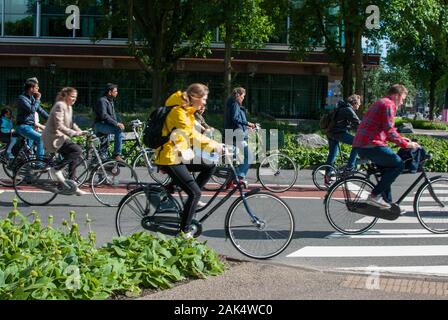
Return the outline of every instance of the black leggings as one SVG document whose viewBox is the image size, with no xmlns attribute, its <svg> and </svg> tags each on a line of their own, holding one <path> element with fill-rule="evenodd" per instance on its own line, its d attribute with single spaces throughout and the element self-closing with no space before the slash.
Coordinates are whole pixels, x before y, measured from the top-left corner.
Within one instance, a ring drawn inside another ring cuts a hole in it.
<svg viewBox="0 0 448 320">
<path fill-rule="evenodd" d="M 55 168 L 57 170 L 61 170 L 67 165 L 69 165 L 69 179 L 74 180 L 76 172 L 76 168 L 82 160 L 81 156 L 82 154 L 82 150 L 80 146 L 72 142 L 67 140 L 58 151 L 59 154 L 62 155 L 63 159 Z"/>
<path fill-rule="evenodd" d="M 181 231 L 188 232 L 191 222 L 194 217 L 198 203 L 201 197 L 201 190 L 209 180 L 213 173 L 216 165 L 200 164 L 178 164 L 180 165 L 164 166 L 162 167 L 173 180 L 174 184 L 178 185 L 183 191 L 187 193 L 188 198 L 185 204 L 180 227 Z M 191 173 L 192 172 L 200 172 L 195 181 Z"/>
</svg>

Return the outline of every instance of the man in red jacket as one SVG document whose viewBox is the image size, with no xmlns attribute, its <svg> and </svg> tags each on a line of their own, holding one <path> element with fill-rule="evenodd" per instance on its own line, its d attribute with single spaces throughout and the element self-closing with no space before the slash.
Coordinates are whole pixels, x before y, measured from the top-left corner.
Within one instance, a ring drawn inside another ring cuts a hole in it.
<svg viewBox="0 0 448 320">
<path fill-rule="evenodd" d="M 402 105 L 408 93 L 407 89 L 402 84 L 396 84 L 391 86 L 386 96 L 372 104 L 364 116 L 358 128 L 353 144 L 353 148 L 357 148 L 359 155 L 363 158 L 367 158 L 377 165 L 384 168 L 381 180 L 368 197 L 367 203 L 382 208 L 390 208 L 392 201 L 391 185 L 400 174 L 404 167 L 403 160 L 385 143 L 388 141 L 393 143 L 402 148 L 416 149 L 420 145 L 401 136 L 397 131 L 394 124 L 396 111 L 397 107 Z"/>
</svg>

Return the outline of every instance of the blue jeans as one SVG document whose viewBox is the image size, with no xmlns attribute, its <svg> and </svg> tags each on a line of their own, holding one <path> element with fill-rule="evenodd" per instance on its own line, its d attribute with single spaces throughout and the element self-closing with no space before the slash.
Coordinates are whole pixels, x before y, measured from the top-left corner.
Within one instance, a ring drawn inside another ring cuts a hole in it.
<svg viewBox="0 0 448 320">
<path fill-rule="evenodd" d="M 329 165 L 333 166 L 337 156 L 339 149 L 339 142 L 347 144 L 352 145 L 354 138 L 354 136 L 348 133 L 344 133 L 337 138 L 339 139 L 336 139 L 328 137 L 329 149 L 329 153 L 327 159 L 326 164 Z M 349 168 L 354 168 L 356 164 L 357 153 L 356 148 L 352 148 L 347 164 L 348 169 Z"/>
<path fill-rule="evenodd" d="M 366 158 L 370 160 L 382 169 L 382 174 L 380 182 L 375 187 L 372 191 L 372 195 L 376 196 L 381 194 L 386 202 L 392 203 L 391 185 L 401 173 L 404 168 L 404 164 L 402 160 L 391 148 L 387 147 L 374 147 L 372 148 L 357 148 L 358 152 L 361 157 Z"/>
<path fill-rule="evenodd" d="M 243 141 L 238 147 L 240 153 L 243 152 L 243 162 L 236 168 L 236 172 L 237 176 L 244 178 L 246 178 L 248 172 L 250 167 L 250 163 L 252 162 L 253 156 L 248 146 L 247 141 Z"/>
<path fill-rule="evenodd" d="M 100 133 L 107 134 L 113 134 L 114 136 L 114 151 L 113 156 L 116 156 L 121 155 L 122 149 L 122 141 L 124 138 L 124 134 L 123 134 L 121 129 L 112 125 L 108 124 L 100 123 L 95 123 L 95 131 Z"/>
<path fill-rule="evenodd" d="M 16 133 L 28 139 L 29 139 L 30 143 L 35 143 L 37 147 L 37 158 L 41 160 L 43 159 L 44 153 L 44 147 L 43 142 L 41 138 L 41 133 L 38 132 L 34 130 L 34 126 L 22 124 L 23 125 L 18 125 L 16 128 Z"/>
</svg>

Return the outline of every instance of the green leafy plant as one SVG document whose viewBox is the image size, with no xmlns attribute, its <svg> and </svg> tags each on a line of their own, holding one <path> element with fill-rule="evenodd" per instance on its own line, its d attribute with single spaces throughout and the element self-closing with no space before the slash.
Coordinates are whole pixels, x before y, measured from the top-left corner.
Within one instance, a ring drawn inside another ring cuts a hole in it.
<svg viewBox="0 0 448 320">
<path fill-rule="evenodd" d="M 405 134 L 404 136 L 417 141 L 425 150 L 433 155 L 432 159 L 426 163 L 425 169 L 430 172 L 448 172 L 448 139 L 438 138 L 419 135 L 411 135 Z M 325 163 L 328 153 L 328 146 L 324 146 L 319 148 L 311 148 L 298 145 L 294 140 L 295 135 L 287 135 L 286 138 L 285 146 L 282 151 L 294 159 L 295 162 L 302 168 L 311 169 L 321 164 Z M 344 158 L 347 159 L 351 150 L 351 146 L 345 144 L 341 144 L 342 153 L 344 154 Z M 336 160 L 336 165 L 342 165 L 341 160 L 338 156 Z"/>
<path fill-rule="evenodd" d="M 0 299 L 106 299 L 112 295 L 119 294 L 134 296 L 140 294 L 142 288 L 165 289 L 171 287 L 173 283 L 190 278 L 201 278 L 222 273 L 226 267 L 216 253 L 203 243 L 190 239 L 155 237 L 148 233 L 137 233 L 131 236 L 116 238 L 101 248 L 95 247 L 96 235 L 90 228 L 91 219 L 87 216 L 86 221 L 89 230 L 87 238 L 80 236 L 74 212 L 70 212 L 70 220 L 63 220 L 63 231 L 53 227 L 53 217 L 49 216 L 47 226 L 43 226 L 39 215 L 35 211 L 31 222 L 17 210 L 17 200 L 13 200 L 13 209 L 6 219 L 0 219 Z"/>
</svg>

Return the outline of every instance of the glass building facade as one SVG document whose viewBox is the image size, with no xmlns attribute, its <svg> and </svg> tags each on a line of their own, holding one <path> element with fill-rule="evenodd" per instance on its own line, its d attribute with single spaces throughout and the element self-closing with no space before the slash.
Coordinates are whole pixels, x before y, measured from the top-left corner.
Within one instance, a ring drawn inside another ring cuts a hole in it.
<svg viewBox="0 0 448 320">
<path fill-rule="evenodd" d="M 73 68 L 47 65 L 43 66 L 31 66 L 27 57 L 22 67 L 18 66 L 11 67 L 6 63 L 0 64 L 0 105 L 11 105 L 22 90 L 24 79 L 34 76 L 39 78 L 44 100 L 51 104 L 58 90 L 64 86 L 72 86 L 77 88 L 79 92 L 77 103 L 79 107 L 91 108 L 102 92 L 107 81 L 119 84 L 119 99 L 116 107 L 121 111 L 148 108 L 151 104 L 151 76 L 142 71 L 129 69 L 95 67 L 85 68 L 78 66 Z M 80 43 L 94 45 L 89 41 L 98 31 L 99 22 L 104 19 L 98 1 L 85 1 L 85 5 L 79 5 L 80 12 L 79 29 L 69 30 L 66 25 L 70 12 L 66 13 L 67 7 L 75 3 L 70 0 L 0 0 L 0 21 L 1 25 L 0 44 L 10 41 L 16 43 L 22 41 L 32 45 L 55 44 L 59 45 L 58 41 L 70 41 L 71 46 Z M 244 72 L 237 72 L 234 78 L 234 86 L 244 86 L 248 90 L 246 104 L 251 112 L 265 113 L 278 118 L 317 118 L 324 105 L 327 94 L 328 77 L 323 75 L 301 74 L 294 73 L 286 74 L 284 70 L 278 74 L 271 67 L 269 72 L 264 73 Z M 215 71 L 178 71 L 176 75 L 172 90 L 184 88 L 190 83 L 198 81 L 209 84 L 210 90 L 208 105 L 209 110 L 220 112 L 223 108 L 223 73 Z M 276 32 L 271 38 L 270 43 L 279 51 L 288 52 L 288 36 L 289 20 L 287 16 L 278 18 Z M 106 42 L 126 44 L 127 31 L 126 22 L 119 27 L 109 30 L 103 35 Z M 222 43 L 217 29 L 215 36 L 216 44 Z M 4 55 L 0 59 L 5 59 Z"/>
</svg>

